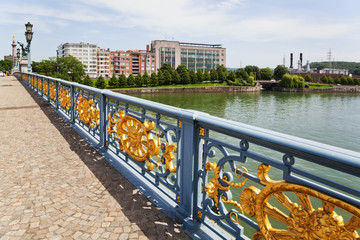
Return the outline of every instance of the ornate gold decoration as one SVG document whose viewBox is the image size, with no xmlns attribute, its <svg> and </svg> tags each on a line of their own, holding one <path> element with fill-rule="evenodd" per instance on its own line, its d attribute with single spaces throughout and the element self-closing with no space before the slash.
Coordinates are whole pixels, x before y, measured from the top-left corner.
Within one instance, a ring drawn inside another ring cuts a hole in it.
<svg viewBox="0 0 360 240">
<path fill-rule="evenodd" d="M 175 173 L 176 171 L 176 166 L 173 165 L 173 160 L 175 160 L 175 157 L 173 153 L 177 153 L 177 146 L 174 144 L 170 144 L 166 143 L 166 147 L 165 151 L 162 156 L 164 157 L 165 169 L 170 171 L 171 173 Z"/>
<path fill-rule="evenodd" d="M 198 217 L 201 219 L 202 219 L 202 213 L 199 209 L 197 212 Z"/>
<path fill-rule="evenodd" d="M 64 109 L 69 110 L 71 105 L 71 98 L 69 94 L 68 90 L 61 87 L 59 90 L 59 100 L 60 104 Z"/>
<path fill-rule="evenodd" d="M 116 134 L 118 139 L 119 145 L 120 150 L 124 151 L 136 160 L 142 162 L 147 161 L 147 168 L 150 172 L 154 168 L 154 164 L 148 159 L 153 156 L 157 156 L 159 153 L 159 140 L 154 138 L 151 132 L 155 127 L 155 124 L 151 121 L 142 122 L 134 117 L 126 115 L 124 111 L 120 111 L 119 114 L 115 114 L 115 119 L 112 119 L 109 115 L 109 122 L 110 120 L 108 131 L 111 134 Z M 169 157 L 172 154 L 168 153 Z"/>
<path fill-rule="evenodd" d="M 56 97 L 56 92 L 55 85 L 51 84 L 50 84 L 50 97 L 54 102 Z"/>
<path fill-rule="evenodd" d="M 48 93 L 48 86 L 46 81 L 44 81 L 43 84 L 43 94 L 47 95 Z"/>
<path fill-rule="evenodd" d="M 180 120 L 179 121 L 179 128 L 181 128 L 182 124 Z"/>
<path fill-rule="evenodd" d="M 39 89 L 41 92 L 42 86 L 41 81 L 42 80 L 38 79 L 38 85 L 37 83 L 38 87 L 38 91 Z"/>
<path fill-rule="evenodd" d="M 204 136 L 205 136 L 205 129 L 201 127 L 200 128 L 199 135 Z"/>
<path fill-rule="evenodd" d="M 242 205 L 246 214 L 256 217 L 261 233 L 256 232 L 252 239 L 261 239 L 262 237 L 266 239 L 348 239 L 360 239 L 356 231 L 360 228 L 360 210 L 352 205 L 307 187 L 295 184 L 287 183 L 284 181 L 274 181 L 270 179 L 267 173 L 271 168 L 263 163 L 258 169 L 258 176 L 262 183 L 266 185 L 264 189 L 260 190 L 252 186 L 243 190 L 240 197 Z M 342 216 L 336 214 L 334 208 L 336 207 L 347 212 L 354 216 L 346 223 L 344 223 Z M 270 197 L 276 198 L 277 202 L 287 209 L 287 213 L 271 205 L 269 201 Z M 286 227 L 279 229 L 273 226 L 269 220 L 271 218 L 283 223 Z M 314 209 L 312 206 L 312 199 L 319 199 L 322 203 L 323 208 Z M 288 197 L 286 193 L 294 193 L 297 197 L 298 203 L 294 202 Z"/>
<path fill-rule="evenodd" d="M 180 196 L 177 196 L 177 202 L 180 203 Z"/>
<path fill-rule="evenodd" d="M 77 100 L 76 107 L 75 105 L 75 110 L 77 111 L 79 118 L 80 121 L 84 123 L 89 125 L 90 129 L 95 127 L 95 125 L 100 125 L 100 114 L 94 103 L 93 99 L 87 99 L 80 94 Z"/>
</svg>

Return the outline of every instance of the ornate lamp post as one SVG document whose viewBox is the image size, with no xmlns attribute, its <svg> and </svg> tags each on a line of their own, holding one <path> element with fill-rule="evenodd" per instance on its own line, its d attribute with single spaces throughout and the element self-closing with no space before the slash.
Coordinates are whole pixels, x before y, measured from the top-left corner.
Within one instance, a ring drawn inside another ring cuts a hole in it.
<svg viewBox="0 0 360 240">
<path fill-rule="evenodd" d="M 31 61 L 30 46 L 33 36 L 32 28 L 33 26 L 29 21 L 26 25 L 25 23 L 26 30 L 25 34 L 27 43 L 28 43 L 27 47 L 28 53 L 28 73 L 32 72 L 31 71 Z"/>
<path fill-rule="evenodd" d="M 17 68 L 20 73 L 20 48 L 17 48 L 17 54 L 16 52 L 17 60 Z"/>
</svg>

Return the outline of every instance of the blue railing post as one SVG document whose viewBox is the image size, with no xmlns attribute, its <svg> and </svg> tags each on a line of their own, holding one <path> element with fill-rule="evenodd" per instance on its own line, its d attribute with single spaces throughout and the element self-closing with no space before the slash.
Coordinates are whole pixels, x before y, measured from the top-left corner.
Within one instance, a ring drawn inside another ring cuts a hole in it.
<svg viewBox="0 0 360 240">
<path fill-rule="evenodd" d="M 99 146 L 101 150 L 105 150 L 107 147 L 108 142 L 107 123 L 107 117 L 108 113 L 107 104 L 107 100 L 106 96 L 102 93 L 100 97 L 100 104 L 99 109 L 100 107 L 100 146 Z"/>
<path fill-rule="evenodd" d="M 199 224 L 196 220 L 196 211 L 199 199 L 201 199 L 199 196 L 199 191 L 201 190 L 198 186 L 198 171 L 202 168 L 199 157 L 202 152 L 202 148 L 199 137 L 199 128 L 194 121 L 195 111 L 187 111 L 191 113 L 191 118 L 187 118 L 181 119 L 181 136 L 180 147 L 181 145 L 180 154 L 180 167 L 179 176 L 180 180 L 179 184 L 180 200 L 180 213 L 184 215 L 185 219 L 184 224 L 188 229 L 194 230 L 198 228 Z"/>
<path fill-rule="evenodd" d="M 39 77 L 41 80 L 41 91 L 40 91 L 42 98 L 44 94 L 44 78 L 43 77 Z"/>
<path fill-rule="evenodd" d="M 46 78 L 48 88 L 47 86 L 47 102 L 50 103 L 50 82 L 49 78 Z"/>
<path fill-rule="evenodd" d="M 55 81 L 55 87 L 56 93 L 55 106 L 58 111 L 59 105 L 59 98 L 58 100 L 59 94 L 59 85 L 58 81 Z"/>
</svg>

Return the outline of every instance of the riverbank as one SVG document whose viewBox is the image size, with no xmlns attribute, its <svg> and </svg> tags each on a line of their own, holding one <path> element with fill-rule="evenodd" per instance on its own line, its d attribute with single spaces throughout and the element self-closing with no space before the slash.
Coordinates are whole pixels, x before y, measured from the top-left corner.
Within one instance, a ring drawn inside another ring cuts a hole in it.
<svg viewBox="0 0 360 240">
<path fill-rule="evenodd" d="M 195 93 L 200 92 L 204 93 L 225 92 L 258 92 L 262 89 L 258 86 L 251 87 L 247 86 L 205 86 L 203 87 L 182 87 L 160 88 L 142 88 L 124 89 L 120 89 L 112 90 L 112 91 L 124 94 L 135 94 L 156 93 Z"/>
<path fill-rule="evenodd" d="M 285 92 L 298 92 L 317 93 L 360 93 L 360 86 L 337 86 L 337 85 L 330 88 L 305 88 L 301 89 L 295 88 L 286 88 L 276 87 L 272 88 L 272 91 Z"/>
</svg>

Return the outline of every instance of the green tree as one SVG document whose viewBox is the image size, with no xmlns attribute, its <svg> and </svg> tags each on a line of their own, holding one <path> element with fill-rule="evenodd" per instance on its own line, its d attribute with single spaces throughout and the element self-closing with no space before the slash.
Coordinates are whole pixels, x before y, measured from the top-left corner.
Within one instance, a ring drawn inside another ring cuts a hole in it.
<svg viewBox="0 0 360 240">
<path fill-rule="evenodd" d="M 197 80 L 199 83 L 203 82 L 203 74 L 201 70 L 199 69 L 198 69 L 196 74 L 197 76 Z"/>
<path fill-rule="evenodd" d="M 219 71 L 223 71 L 224 73 L 228 71 L 227 70 L 225 66 L 223 65 L 218 65 L 216 68 L 216 70 L 219 74 Z"/>
<path fill-rule="evenodd" d="M 145 86 L 149 86 L 150 84 L 150 77 L 148 73 L 146 71 L 143 76 L 143 82 Z"/>
<path fill-rule="evenodd" d="M 336 84 L 341 84 L 341 81 L 339 77 L 335 77 L 334 81 L 332 81 Z"/>
<path fill-rule="evenodd" d="M 182 84 L 189 84 L 190 82 L 190 77 L 189 72 L 186 66 L 184 65 L 179 65 L 176 70 L 179 74 L 180 76 L 180 80 Z"/>
<path fill-rule="evenodd" d="M 273 74 L 272 70 L 268 67 L 266 68 L 262 68 L 260 71 L 260 75 L 258 79 L 267 80 L 271 80 L 273 76 Z"/>
<path fill-rule="evenodd" d="M 236 77 L 235 73 L 233 73 L 235 72 L 231 70 L 230 72 L 229 70 L 229 73 L 227 77 L 227 82 L 230 81 L 235 81 Z"/>
<path fill-rule="evenodd" d="M 150 86 L 157 86 L 159 85 L 158 78 L 157 74 L 156 73 L 152 73 L 150 79 Z"/>
<path fill-rule="evenodd" d="M 327 78 L 328 84 L 334 84 L 334 79 L 330 76 L 328 77 Z"/>
<path fill-rule="evenodd" d="M 134 87 L 135 85 L 135 79 L 133 75 L 131 73 L 127 78 L 127 86 L 130 87 Z"/>
<path fill-rule="evenodd" d="M 237 69 L 235 72 L 236 78 L 239 78 L 241 80 L 247 81 L 249 77 L 248 73 L 243 69 L 241 68 Z"/>
<path fill-rule="evenodd" d="M 101 89 L 105 89 L 106 85 L 105 79 L 104 78 L 101 74 L 97 79 L 96 83 L 95 84 L 96 87 Z"/>
<path fill-rule="evenodd" d="M 274 78 L 277 80 L 281 80 L 283 75 L 289 73 L 290 73 L 287 67 L 286 67 L 282 65 L 279 65 L 275 68 L 274 73 Z"/>
<path fill-rule="evenodd" d="M 168 63 L 163 63 L 163 64 L 160 69 L 160 70 L 164 72 L 165 70 L 169 72 L 170 73 L 172 73 L 174 70 L 170 64 Z"/>
<path fill-rule="evenodd" d="M 213 82 L 217 80 L 218 80 L 218 75 L 215 69 L 212 69 L 210 72 L 210 81 Z"/>
<path fill-rule="evenodd" d="M 89 75 L 86 75 L 83 81 L 83 84 L 89 86 L 93 87 L 93 82 L 90 78 Z"/>
<path fill-rule="evenodd" d="M 258 79 L 263 79 L 261 75 L 261 73 L 259 67 L 253 65 L 249 65 L 244 68 L 244 69 L 248 74 L 249 76 L 251 72 L 254 73 L 255 80 Z"/>
<path fill-rule="evenodd" d="M 190 82 L 193 84 L 198 82 L 197 76 L 194 70 L 190 70 L 189 72 L 190 78 Z"/>
<path fill-rule="evenodd" d="M 125 75 L 123 74 L 121 74 L 118 79 L 117 87 L 122 88 L 126 87 L 127 85 L 127 79 Z"/>
<path fill-rule="evenodd" d="M 348 85 L 354 85 L 354 80 L 350 77 L 348 77 L 347 80 Z"/>
<path fill-rule="evenodd" d="M 85 65 L 82 64 L 79 60 L 74 57 L 70 55 L 66 57 L 56 58 L 56 72 L 64 76 L 68 75 L 72 81 L 79 82 L 80 78 L 84 76 L 85 76 Z"/>
<path fill-rule="evenodd" d="M 326 75 L 322 75 L 320 78 L 321 82 L 325 84 L 329 83 L 328 82 L 328 77 L 327 79 Z"/>
<path fill-rule="evenodd" d="M 340 81 L 342 85 L 347 85 L 348 84 L 347 79 L 345 76 L 341 76 Z"/>
<path fill-rule="evenodd" d="M 114 73 L 113 73 L 111 78 L 110 78 L 108 83 L 109 87 L 114 88 L 118 86 L 118 79 Z"/>
<path fill-rule="evenodd" d="M 304 79 L 306 83 L 307 82 L 312 82 L 312 79 L 310 75 L 308 74 L 306 74 Z"/>
<path fill-rule="evenodd" d="M 354 85 L 359 85 L 360 84 L 360 80 L 357 78 L 352 79 L 354 80 Z"/>
<path fill-rule="evenodd" d="M 135 78 L 135 86 L 138 87 L 142 87 L 143 83 L 143 79 L 141 74 L 139 72 Z"/>
<path fill-rule="evenodd" d="M 218 79 L 221 83 L 225 81 L 226 81 L 227 78 L 225 72 L 221 70 L 219 70 L 218 72 L 217 70 Z"/>
<path fill-rule="evenodd" d="M 173 71 L 171 76 L 172 78 L 172 83 L 176 84 L 175 85 L 180 83 L 181 81 L 179 73 L 177 71 Z"/>
<path fill-rule="evenodd" d="M 163 71 L 159 69 L 157 77 L 158 77 L 158 85 L 160 86 L 164 85 L 165 79 Z"/>
<path fill-rule="evenodd" d="M 204 81 L 210 81 L 211 77 L 210 79 L 210 73 L 207 71 L 205 71 L 203 77 Z"/>
<path fill-rule="evenodd" d="M 303 78 L 299 75 L 284 74 L 282 78 L 279 83 L 279 86 L 286 88 L 303 88 L 305 87 L 305 83 Z"/>
<path fill-rule="evenodd" d="M 10 72 L 12 68 L 12 64 L 13 64 L 12 60 L 6 59 L 4 60 L 0 60 L 0 71 L 4 72 L 8 71 Z"/>
<path fill-rule="evenodd" d="M 164 76 L 164 85 L 170 85 L 171 83 L 172 78 L 171 74 L 168 70 L 164 70 L 163 72 Z"/>
</svg>

